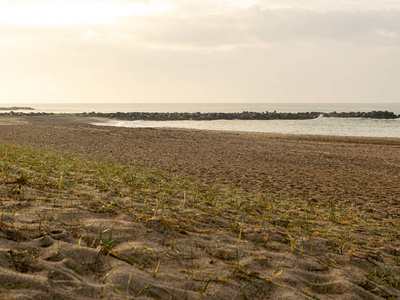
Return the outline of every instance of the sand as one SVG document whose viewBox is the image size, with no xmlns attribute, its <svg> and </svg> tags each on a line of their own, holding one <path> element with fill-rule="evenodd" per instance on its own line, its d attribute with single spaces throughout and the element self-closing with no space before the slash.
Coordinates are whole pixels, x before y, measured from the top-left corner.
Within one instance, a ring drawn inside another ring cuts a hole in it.
<svg viewBox="0 0 400 300">
<path fill-rule="evenodd" d="M 71 206 L 63 215 L 68 226 L 49 221 L 48 226 L 40 235 L 25 232 L 16 249 L 15 230 L 9 228 L 1 234 L 0 283 L 7 288 L 0 290 L 5 298 L 82 299 L 105 297 L 119 299 L 135 297 L 169 299 L 230 299 L 234 298 L 257 299 L 377 299 L 399 296 L 399 248 L 397 236 L 383 244 L 377 242 L 379 234 L 368 242 L 372 229 L 358 228 L 343 239 L 351 241 L 351 234 L 365 240 L 364 252 L 353 251 L 348 246 L 345 251 L 326 235 L 306 237 L 299 233 L 299 240 L 290 239 L 293 235 L 278 218 L 262 225 L 252 224 L 245 215 L 240 215 L 247 227 L 235 234 L 226 231 L 232 221 L 228 215 L 210 215 L 200 211 L 183 211 L 187 219 L 193 218 L 193 222 L 172 221 L 175 234 L 172 238 L 157 216 L 146 224 L 146 230 L 121 210 L 100 213 Z M 62 152 L 90 158 L 100 157 L 120 163 L 148 168 L 204 186 L 215 185 L 221 188 L 235 186 L 243 195 L 261 193 L 321 204 L 321 209 L 334 203 L 344 212 L 348 207 L 350 216 L 360 211 L 374 218 L 371 223 L 382 221 L 381 227 L 389 222 L 398 223 L 400 192 L 400 139 L 389 138 L 333 137 L 186 130 L 176 129 L 97 127 L 90 125 L 91 119 L 54 116 L 50 118 L 39 117 L 21 118 L 0 117 L 0 143 L 26 146 L 36 149 Z M 119 241 L 112 252 L 92 247 L 81 247 L 83 233 L 78 230 L 79 224 L 85 224 L 87 239 L 95 242 L 100 223 L 103 229 L 116 228 L 115 233 Z M 114 194 L 93 189 L 87 207 L 110 204 L 110 198 L 119 198 Z M 21 215 L 35 215 L 20 220 L 24 225 L 38 223 L 37 206 L 11 203 L 20 210 Z M 59 195 L 59 203 L 67 203 L 86 188 L 83 184 L 67 195 Z M 40 192 L 31 189 L 29 197 L 55 198 L 58 192 L 51 190 Z M 1 185 L 3 210 L 12 211 L 8 202 L 9 186 Z M 137 266 L 121 256 L 136 256 Z M 155 265 L 151 265 L 151 251 L 145 249 L 152 249 L 156 254 Z M 186 257 L 183 262 L 175 257 L 181 254 Z M 32 249 L 36 249 L 34 259 L 26 257 L 32 254 Z M 65 215 L 80 215 L 76 220 Z M 204 222 L 195 222 L 200 215 Z M 325 224 L 334 227 L 340 222 Z M 243 257 L 238 266 L 234 261 Z M 13 201 L 18 201 L 19 195 L 14 195 Z M 146 255 L 146 263 L 139 263 Z M 304 247 L 299 250 L 301 239 Z"/>
<path fill-rule="evenodd" d="M 185 176 L 194 176 L 206 182 L 234 183 L 249 188 L 258 188 L 285 192 L 317 199 L 323 198 L 330 199 L 340 196 L 350 201 L 362 201 L 366 199 L 372 199 L 389 203 L 400 199 L 400 138 L 376 138 L 288 135 L 168 129 L 141 129 L 87 126 L 95 119 L 61 116 L 50 117 L 30 117 L 17 121 L 36 126 L 0 126 L 0 139 L 4 142 L 34 147 L 40 149 L 73 153 L 83 155 L 104 157 L 123 162 L 158 168 Z"/>
</svg>

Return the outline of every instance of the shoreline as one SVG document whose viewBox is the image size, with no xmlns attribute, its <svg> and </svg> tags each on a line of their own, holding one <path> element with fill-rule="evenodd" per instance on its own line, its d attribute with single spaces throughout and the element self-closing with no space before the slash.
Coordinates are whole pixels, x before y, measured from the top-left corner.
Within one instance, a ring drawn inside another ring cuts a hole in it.
<svg viewBox="0 0 400 300">
<path fill-rule="evenodd" d="M 116 120 L 100 120 L 99 122 L 97 121 L 86 124 L 89 125 L 99 127 L 123 128 L 140 129 L 147 129 L 182 130 L 196 131 L 217 132 L 233 133 L 250 134 L 275 135 L 284 135 L 297 137 L 304 138 L 309 137 L 324 138 L 328 137 L 337 138 L 351 138 L 381 139 L 400 139 L 400 136 L 373 136 L 359 135 L 329 134 L 311 133 L 307 134 L 301 133 L 290 133 L 262 131 L 250 130 L 243 130 L 221 129 L 199 128 L 194 128 L 174 126 L 121 126 L 113 125 L 108 121 L 118 121 Z M 196 122 L 204 122 L 202 121 L 193 121 Z M 164 122 L 162 121 L 154 121 L 157 122 Z M 180 122 L 178 121 L 170 121 L 173 122 Z"/>
<path fill-rule="evenodd" d="M 0 116 L 0 126 L 57 126 L 77 126 L 98 128 L 119 129 L 146 130 L 173 131 L 204 132 L 239 135 L 241 135 L 278 137 L 284 139 L 296 140 L 327 141 L 347 143 L 383 144 L 394 145 L 400 145 L 400 137 L 383 137 L 361 136 L 330 135 L 312 134 L 273 133 L 273 132 L 242 131 L 226 130 L 219 130 L 171 127 L 128 127 L 108 125 L 107 122 L 116 120 L 103 117 L 82 117 L 69 114 L 58 114 L 56 115 L 48 116 L 22 117 Z M 102 123 L 104 125 L 94 125 L 95 122 Z"/>
<path fill-rule="evenodd" d="M 350 139 L 393 139 L 395 144 L 400 137 L 381 137 L 367 136 L 345 135 L 332 135 L 310 134 L 262 132 L 260 131 L 244 131 L 209 129 L 203 129 L 172 127 L 129 127 L 108 125 L 108 123 L 117 120 L 106 117 L 88 117 L 90 116 L 83 117 L 76 114 L 55 114 L 32 116 L 12 116 L 0 114 L 0 126 L 5 125 L 41 125 L 45 126 L 68 125 L 82 125 L 98 127 L 123 128 L 140 129 L 155 129 L 201 131 L 203 131 L 233 133 L 251 134 L 274 135 L 286 135 L 300 138 L 304 138 L 319 139 L 317 138 L 325 139 L 329 137 L 347 140 Z M 102 123 L 102 125 L 94 124 L 92 123 Z M 117 121 L 123 121 L 122 119 Z"/>
</svg>

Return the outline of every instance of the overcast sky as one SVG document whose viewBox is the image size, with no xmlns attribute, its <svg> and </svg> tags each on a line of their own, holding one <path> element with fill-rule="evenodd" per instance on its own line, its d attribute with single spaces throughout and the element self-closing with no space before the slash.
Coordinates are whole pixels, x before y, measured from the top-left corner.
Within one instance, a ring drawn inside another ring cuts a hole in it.
<svg viewBox="0 0 400 300">
<path fill-rule="evenodd" d="M 364 0 L 108 0 L 64 0 L 0 0 L 0 103 L 69 102 L 278 102 L 400 102 L 400 1 Z"/>
</svg>

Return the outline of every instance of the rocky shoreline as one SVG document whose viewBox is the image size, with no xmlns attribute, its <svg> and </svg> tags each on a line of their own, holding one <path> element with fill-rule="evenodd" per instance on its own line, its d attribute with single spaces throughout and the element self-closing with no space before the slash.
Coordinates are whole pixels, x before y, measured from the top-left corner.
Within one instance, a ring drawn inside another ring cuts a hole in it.
<svg viewBox="0 0 400 300">
<path fill-rule="evenodd" d="M 315 119 L 320 117 L 337 118 L 359 118 L 382 119 L 393 119 L 400 118 L 400 114 L 398 115 L 392 112 L 386 111 L 356 112 L 332 112 L 328 113 L 318 112 L 279 113 L 275 112 L 250 112 L 246 111 L 239 113 L 202 113 L 198 112 L 194 113 L 181 113 L 177 112 L 169 113 L 141 112 L 121 112 L 111 113 L 89 112 L 69 114 L 61 114 L 37 112 L 23 113 L 25 112 L 14 112 L 12 111 L 8 113 L 3 113 L 3 115 L 18 116 L 35 116 L 58 115 L 70 115 L 80 117 L 87 117 L 106 118 L 120 120 L 126 120 L 171 121 L 196 120 L 202 121 L 205 120 L 285 120 L 300 120 Z"/>
</svg>

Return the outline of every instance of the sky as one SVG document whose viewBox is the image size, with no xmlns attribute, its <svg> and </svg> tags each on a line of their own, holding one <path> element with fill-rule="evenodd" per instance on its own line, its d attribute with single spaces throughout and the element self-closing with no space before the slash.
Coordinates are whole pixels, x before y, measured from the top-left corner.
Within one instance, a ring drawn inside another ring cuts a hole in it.
<svg viewBox="0 0 400 300">
<path fill-rule="evenodd" d="M 400 0 L 112 0 L 0 0 L 0 103 L 89 103 L 93 102 L 124 103 L 153 103 L 170 102 L 179 103 L 238 102 L 242 103 L 297 102 L 400 103 Z"/>
</svg>

